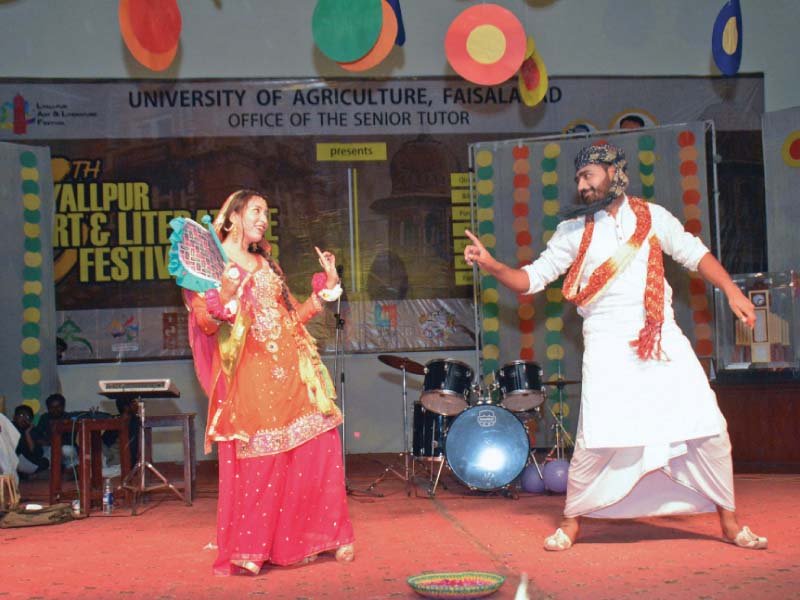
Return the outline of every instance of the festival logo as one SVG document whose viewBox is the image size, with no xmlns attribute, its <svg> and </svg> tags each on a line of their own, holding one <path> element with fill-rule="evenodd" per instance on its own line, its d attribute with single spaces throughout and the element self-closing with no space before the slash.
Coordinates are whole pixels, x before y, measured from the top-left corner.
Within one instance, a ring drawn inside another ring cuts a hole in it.
<svg viewBox="0 0 800 600">
<path fill-rule="evenodd" d="M 27 133 L 27 126 L 35 121 L 36 115 L 32 112 L 29 104 L 22 95 L 16 94 L 12 101 L 3 103 L 0 107 L 0 129 L 12 129 L 15 135 L 23 135 Z"/>
</svg>

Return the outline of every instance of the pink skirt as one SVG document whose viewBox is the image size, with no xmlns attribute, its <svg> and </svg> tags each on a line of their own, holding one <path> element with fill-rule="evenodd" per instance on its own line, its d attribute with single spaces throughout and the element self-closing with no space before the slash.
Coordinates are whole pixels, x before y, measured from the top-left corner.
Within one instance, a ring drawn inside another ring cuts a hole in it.
<svg viewBox="0 0 800 600">
<path fill-rule="evenodd" d="M 352 543 L 354 539 L 353 529 L 349 518 L 342 466 L 342 453 L 338 430 L 332 429 L 289 451 L 274 455 L 240 459 L 236 457 L 235 442 L 218 442 L 219 468 L 219 491 L 217 529 L 218 556 L 212 569 L 216 575 L 229 575 L 242 572 L 233 562 L 250 561 L 260 565 L 267 562 L 279 565 L 290 565 L 310 556 Z"/>
</svg>

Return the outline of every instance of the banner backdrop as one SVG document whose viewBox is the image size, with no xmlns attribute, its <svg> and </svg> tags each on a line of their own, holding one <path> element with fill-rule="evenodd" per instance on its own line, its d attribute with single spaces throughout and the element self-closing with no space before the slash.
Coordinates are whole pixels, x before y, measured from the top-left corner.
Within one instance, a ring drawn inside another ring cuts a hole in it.
<svg viewBox="0 0 800 600">
<path fill-rule="evenodd" d="M 629 194 L 662 205 L 683 222 L 686 230 L 699 236 L 711 249 L 708 188 L 706 177 L 706 123 L 694 123 L 584 137 L 564 136 L 541 140 L 525 139 L 478 143 L 471 146 L 476 176 L 476 225 L 482 241 L 499 260 L 512 265 L 528 264 L 543 250 L 559 222 L 558 210 L 576 202 L 574 157 L 582 147 L 604 139 L 622 148 L 628 160 Z M 581 380 L 582 345 L 581 320 L 574 307 L 563 299 L 560 279 L 536 296 L 516 295 L 498 284 L 494 277 L 483 275 L 480 281 L 480 299 L 482 322 L 482 371 L 490 380 L 498 368 L 515 360 L 534 361 L 542 367 L 545 381 L 559 377 L 572 381 Z M 665 255 L 666 276 L 674 292 L 673 301 L 676 319 L 700 357 L 713 355 L 712 290 L 697 273 L 688 272 Z M 561 410 L 569 429 L 575 430 L 579 395 L 572 383 L 561 398 L 557 388 L 549 387 L 549 405 L 555 410 Z"/>
<path fill-rule="evenodd" d="M 766 196 L 768 202 L 767 223 L 768 269 L 772 271 L 800 270 L 800 256 L 797 227 L 800 222 L 800 204 L 798 190 L 800 190 L 800 106 L 788 109 L 764 114 L 762 131 L 764 158 Z"/>
<path fill-rule="evenodd" d="M 66 345 L 65 362 L 188 357 L 185 313 L 178 290 L 167 271 L 169 222 L 172 217 L 213 215 L 229 192 L 246 185 L 264 191 L 272 211 L 270 238 L 296 296 L 306 296 L 317 264 L 314 245 L 333 250 L 344 267 L 343 340 L 346 352 L 433 350 L 471 347 L 475 344 L 472 275 L 460 262 L 463 225 L 471 219 L 467 146 L 477 141 L 617 127 L 622 116 L 636 115 L 648 126 L 715 116 L 718 128 L 750 128 L 763 111 L 763 79 L 743 76 L 735 82 L 712 78 L 553 78 L 544 103 L 532 110 L 521 104 L 515 84 L 483 88 L 458 79 L 235 81 L 0 82 L 0 139 L 22 139 L 51 147 L 55 185 L 54 260 L 59 333 Z M 335 337 L 334 306 L 311 327 L 323 351 L 332 351 Z"/>
<path fill-rule="evenodd" d="M 0 287 L 0 321 L 3 334 L 0 338 L 0 394 L 6 397 L 9 411 L 19 404 L 26 403 L 38 414 L 41 399 L 58 390 L 56 362 L 55 303 L 51 246 L 51 234 L 53 211 L 53 189 L 50 171 L 50 153 L 46 148 L 0 143 L 0 176 L 4 184 L 0 187 L 0 229 L 3 233 L 3 283 Z"/>
</svg>

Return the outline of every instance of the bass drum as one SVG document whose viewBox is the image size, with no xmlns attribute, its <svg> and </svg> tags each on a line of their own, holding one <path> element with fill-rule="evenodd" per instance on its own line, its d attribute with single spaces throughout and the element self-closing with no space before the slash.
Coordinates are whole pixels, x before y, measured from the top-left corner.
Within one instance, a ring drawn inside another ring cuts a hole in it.
<svg viewBox="0 0 800 600">
<path fill-rule="evenodd" d="M 530 446 L 528 434 L 521 422 L 513 413 L 499 406 L 493 405 L 477 405 L 466 410 L 456 417 L 450 426 L 445 441 L 445 454 L 447 462 L 455 476 L 469 488 L 486 491 L 498 489 L 508 485 L 522 472 L 529 458 Z"/>
</svg>

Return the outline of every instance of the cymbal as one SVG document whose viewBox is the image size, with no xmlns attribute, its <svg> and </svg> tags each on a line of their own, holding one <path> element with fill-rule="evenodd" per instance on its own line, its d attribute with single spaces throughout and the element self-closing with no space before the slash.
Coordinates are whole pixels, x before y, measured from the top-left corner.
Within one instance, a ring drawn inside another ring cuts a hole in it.
<svg viewBox="0 0 800 600">
<path fill-rule="evenodd" d="M 405 369 L 406 372 L 421 375 L 425 375 L 425 366 L 406 357 L 400 357 L 392 355 L 382 354 L 377 357 L 380 361 L 389 366 L 398 369 Z"/>
<path fill-rule="evenodd" d="M 580 384 L 582 380 L 554 379 L 556 380 L 547 381 L 543 382 L 543 385 L 558 386 L 568 385 L 573 384 Z"/>
</svg>

